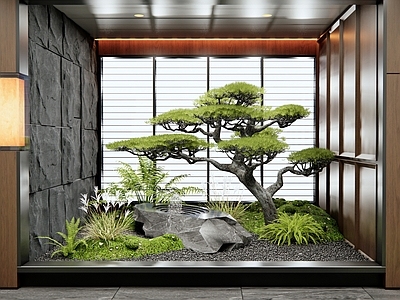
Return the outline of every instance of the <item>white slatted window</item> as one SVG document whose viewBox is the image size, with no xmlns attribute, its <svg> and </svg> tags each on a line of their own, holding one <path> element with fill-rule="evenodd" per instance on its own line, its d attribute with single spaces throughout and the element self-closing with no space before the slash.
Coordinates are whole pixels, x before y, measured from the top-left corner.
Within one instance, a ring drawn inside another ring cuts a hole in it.
<svg viewBox="0 0 400 300">
<path fill-rule="evenodd" d="M 288 151 L 277 156 L 274 160 L 264 167 L 263 178 L 265 187 L 276 181 L 276 175 L 278 170 L 288 165 L 287 157 L 291 152 L 314 146 L 315 142 L 314 108 L 315 98 L 315 81 L 314 58 L 304 57 L 300 58 L 268 58 L 264 59 L 264 86 L 265 90 L 264 101 L 264 105 L 272 107 L 276 107 L 286 104 L 298 104 L 310 109 L 310 115 L 304 119 L 298 120 L 292 125 L 282 130 L 282 135 L 290 147 Z M 314 200 L 314 176 L 307 177 L 286 173 L 284 176 L 284 184 L 281 190 L 276 193 L 274 197 L 280 197 L 290 200 Z"/>
<path fill-rule="evenodd" d="M 176 108 L 193 108 L 193 102 L 207 90 L 207 58 L 203 57 L 197 58 L 164 58 L 156 57 L 156 78 L 155 82 L 156 90 L 156 109 L 157 115 Z M 185 160 L 170 159 L 156 163 L 169 173 L 169 180 L 176 176 L 184 174 L 189 175 L 177 185 L 178 187 L 187 186 L 197 186 L 204 190 L 205 186 L 203 183 L 207 175 L 206 163 L 188 164 Z M 204 194 L 185 195 L 184 201 L 196 201 L 200 202 L 205 200 Z M 174 132 L 166 130 L 160 126 L 156 126 L 156 134 L 170 134 Z M 208 152 L 204 151 L 201 155 L 206 156 Z M 202 138 L 204 137 L 200 132 L 197 136 Z"/>
<path fill-rule="evenodd" d="M 102 89 L 103 108 L 102 127 L 103 159 L 102 187 L 106 187 L 109 183 L 120 181 L 116 170 L 121 161 L 131 164 L 133 168 L 137 168 L 137 158 L 126 152 L 109 151 L 104 147 L 108 142 L 153 134 L 153 127 L 145 122 L 153 116 L 175 108 L 193 107 L 193 101 L 207 90 L 207 85 L 211 88 L 219 87 L 231 82 L 242 81 L 265 87 L 264 104 L 273 107 L 289 103 L 300 104 L 310 109 L 311 114 L 307 119 L 299 120 L 293 125 L 284 130 L 283 134 L 291 147 L 291 151 L 313 146 L 315 138 L 314 117 L 314 97 L 315 91 L 314 58 L 263 58 L 259 57 L 239 58 L 169 58 L 157 57 L 153 58 L 103 58 Z M 194 185 L 206 190 L 206 183 L 210 182 L 210 197 L 237 200 L 253 201 L 254 197 L 244 188 L 233 175 L 217 170 L 211 165 L 207 173 L 207 163 L 189 165 L 185 161 L 172 159 L 164 162 L 158 162 L 172 177 L 182 174 L 190 175 L 181 183 L 181 186 Z M 314 192 L 314 177 L 307 178 L 286 174 L 284 187 L 275 195 L 290 200 L 296 199 L 313 200 Z M 258 180 L 262 175 L 265 187 L 275 181 L 278 170 L 287 164 L 286 158 L 290 150 L 265 166 L 263 174 L 259 170 L 254 174 Z M 224 162 L 229 161 L 223 153 L 211 151 L 210 156 Z M 206 201 L 202 194 L 185 197 L 184 201 Z M 169 133 L 159 126 L 155 130 L 156 134 Z M 225 132 L 222 137 L 229 138 L 232 132 Z M 207 70 L 207 60 L 209 60 L 209 70 Z"/>
<path fill-rule="evenodd" d="M 120 166 L 120 162 L 128 163 L 135 167 L 138 161 L 136 157 L 126 152 L 111 151 L 106 149 L 105 145 L 111 142 L 142 136 L 147 136 L 153 134 L 153 127 L 145 122 L 153 116 L 153 58 L 137 58 L 133 59 L 113 58 L 102 58 L 102 131 L 101 135 L 102 139 L 103 158 L 102 179 L 102 187 L 107 187 L 111 182 L 120 182 L 120 177 L 116 170 Z"/>
</svg>

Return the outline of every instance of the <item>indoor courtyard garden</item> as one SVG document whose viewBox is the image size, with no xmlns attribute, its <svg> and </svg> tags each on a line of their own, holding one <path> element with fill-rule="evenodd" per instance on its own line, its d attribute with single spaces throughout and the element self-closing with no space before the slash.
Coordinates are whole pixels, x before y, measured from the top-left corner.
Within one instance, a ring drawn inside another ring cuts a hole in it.
<svg viewBox="0 0 400 300">
<path fill-rule="evenodd" d="M 38 257 L 35 261 L 61 260 L 108 261 L 364 261 L 369 259 L 345 240 L 334 218 L 311 201 L 299 198 L 288 200 L 275 195 L 284 185 L 286 172 L 298 178 L 313 176 L 321 172 L 334 160 L 335 154 L 328 149 L 309 147 L 291 152 L 287 157 L 287 164 L 276 171 L 273 182 L 261 182 L 256 169 L 266 170 L 276 157 L 289 149 L 289 144 L 281 134 L 283 130 L 296 122 L 309 116 L 310 110 L 298 104 L 286 104 L 273 108 L 262 105 L 264 89 L 249 83 L 238 81 L 211 89 L 199 97 L 191 108 L 175 108 L 159 114 L 148 121 L 149 126 L 161 127 L 166 133 L 130 138 L 107 143 L 106 148 L 115 152 L 124 152 L 136 158 L 138 163 L 134 166 L 125 162 L 120 162 L 117 170 L 120 180 L 109 184 L 103 190 L 95 187 L 79 199 L 79 209 L 81 214 L 65 221 L 65 232 L 57 232 L 57 236 L 39 236 L 35 238 L 52 245 L 50 251 Z M 191 167 L 198 164 L 209 164 L 219 176 L 199 185 L 183 184 L 192 181 L 190 173 Z M 167 161 L 183 161 L 187 164 L 185 173 L 171 175 L 168 169 L 158 163 Z M 193 194 L 201 201 L 185 201 Z M 251 196 L 243 197 L 244 192 Z"/>
</svg>

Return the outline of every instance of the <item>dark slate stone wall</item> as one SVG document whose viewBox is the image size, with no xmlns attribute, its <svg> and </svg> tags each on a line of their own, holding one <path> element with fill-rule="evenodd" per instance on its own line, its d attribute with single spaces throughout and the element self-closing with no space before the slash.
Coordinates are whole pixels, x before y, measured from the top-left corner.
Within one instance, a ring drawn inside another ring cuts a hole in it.
<svg viewBox="0 0 400 300">
<path fill-rule="evenodd" d="M 97 110 L 98 100 L 97 64 L 95 42 L 90 36 L 64 15 L 52 6 L 29 6 L 29 58 L 31 126 L 30 187 L 30 260 L 49 250 L 48 241 L 35 238 L 39 236 L 50 236 L 59 240 L 58 231 L 65 232 L 65 220 L 69 220 L 73 217 L 83 217 L 78 207 L 81 193 L 90 193 L 93 189 L 97 172 L 98 138 Z"/>
</svg>

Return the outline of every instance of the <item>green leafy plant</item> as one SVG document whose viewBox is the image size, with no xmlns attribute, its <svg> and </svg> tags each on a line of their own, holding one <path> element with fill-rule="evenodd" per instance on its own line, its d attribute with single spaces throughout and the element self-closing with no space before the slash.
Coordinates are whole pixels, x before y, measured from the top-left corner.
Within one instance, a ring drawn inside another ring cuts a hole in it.
<svg viewBox="0 0 400 300">
<path fill-rule="evenodd" d="M 116 195 L 120 198 L 126 198 L 126 196 L 134 194 L 138 202 L 164 203 L 169 201 L 174 194 L 182 196 L 190 194 L 202 192 L 202 190 L 193 186 L 179 188 L 175 185 L 187 176 L 186 174 L 175 176 L 167 182 L 168 172 L 166 172 L 153 161 L 143 157 L 139 157 L 139 166 L 137 170 L 135 170 L 128 164 L 122 162 L 122 166 L 118 168 L 118 172 L 123 180 L 118 184 L 112 184 L 107 190 L 108 193 L 112 195 Z"/>
<path fill-rule="evenodd" d="M 319 223 L 315 221 L 313 217 L 307 214 L 302 215 L 297 213 L 290 215 L 286 213 L 281 213 L 277 220 L 267 225 L 258 232 L 260 238 L 268 239 L 268 240 L 279 245 L 287 244 L 290 245 L 293 241 L 297 244 L 307 244 L 310 242 L 317 243 L 323 240 L 324 232 Z"/>
<path fill-rule="evenodd" d="M 56 240 L 50 237 L 39 236 L 38 238 L 48 239 L 50 241 L 49 244 L 54 245 L 58 248 L 52 253 L 51 257 L 57 254 L 61 254 L 65 257 L 71 256 L 75 253 L 78 246 L 82 245 L 86 247 L 88 245 L 84 239 L 77 239 L 77 235 L 81 228 L 80 225 L 80 218 L 76 219 L 73 217 L 69 223 L 66 219 L 66 234 L 61 232 L 56 233 L 61 236 L 64 240 L 65 244 L 63 244 Z"/>
<path fill-rule="evenodd" d="M 85 225 L 83 231 L 84 236 L 89 239 L 95 240 L 110 241 L 114 240 L 120 237 L 128 231 L 131 230 L 134 223 L 134 220 L 132 216 L 129 211 L 126 211 L 124 215 L 117 211 L 111 211 L 107 212 L 93 213 L 87 216 Z"/>
</svg>

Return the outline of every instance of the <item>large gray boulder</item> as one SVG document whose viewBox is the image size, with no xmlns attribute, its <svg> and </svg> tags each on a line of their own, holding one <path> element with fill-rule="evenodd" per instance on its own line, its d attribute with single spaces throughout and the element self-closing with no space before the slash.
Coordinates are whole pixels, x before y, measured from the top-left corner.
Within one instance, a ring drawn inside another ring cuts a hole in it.
<svg viewBox="0 0 400 300">
<path fill-rule="evenodd" d="M 184 204 L 182 208 L 182 213 L 172 213 L 168 212 L 168 206 L 164 205 L 154 205 L 151 203 L 143 203 L 135 206 L 135 220 L 143 224 L 143 228 L 144 232 L 147 237 L 156 237 L 167 233 L 177 235 L 182 241 L 185 247 L 203 253 L 214 253 L 223 250 L 229 250 L 247 245 L 250 240 L 251 234 L 244 229 L 237 221 L 228 214 L 221 212 Z"/>
</svg>

